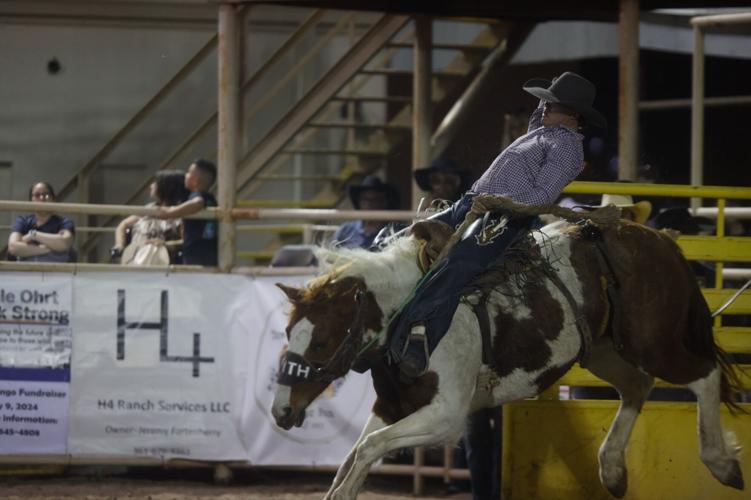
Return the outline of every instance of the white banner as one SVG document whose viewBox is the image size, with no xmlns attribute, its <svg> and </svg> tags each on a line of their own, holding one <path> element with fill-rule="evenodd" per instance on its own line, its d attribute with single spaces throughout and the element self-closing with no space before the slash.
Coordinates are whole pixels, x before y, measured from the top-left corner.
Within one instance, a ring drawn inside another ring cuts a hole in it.
<svg viewBox="0 0 751 500">
<path fill-rule="evenodd" d="M 355 442 L 370 413 L 375 397 L 369 372 L 362 375 L 351 372 L 344 378 L 334 381 L 308 409 L 303 427 L 286 431 L 276 426 L 270 412 L 274 394 L 280 354 L 287 343 L 285 328 L 287 324 L 286 312 L 291 308 L 286 296 L 274 286 L 274 282 L 283 282 L 288 285 L 299 286 L 303 283 L 301 278 L 264 277 L 254 280 L 250 294 L 253 298 L 241 312 L 241 322 L 249 334 L 251 354 L 247 360 L 250 373 L 246 403 L 243 415 L 243 429 L 251 463 L 262 465 L 339 465 Z"/>
<path fill-rule="evenodd" d="M 71 339 L 72 279 L 70 275 L 61 273 L 3 273 L 0 283 L 0 444 L 0 454 L 66 454 L 68 419 L 68 397 L 70 373 Z"/>
<path fill-rule="evenodd" d="M 3 273 L 0 285 L 0 367 L 59 367 L 69 364 L 71 352 L 71 275 L 59 273 Z"/>
<path fill-rule="evenodd" d="M 246 380 L 247 332 L 238 327 L 238 318 L 247 302 L 247 278 L 228 275 L 179 274 L 175 275 L 86 273 L 76 276 L 75 282 L 73 371 L 69 441 L 69 452 L 74 455 L 126 455 L 225 460 L 245 459 L 246 453 L 240 438 L 239 428 Z"/>
<path fill-rule="evenodd" d="M 66 454 L 66 450 L 68 422 L 68 397 L 70 369 L 66 368 L 27 369 L 21 368 L 0 368 L 0 454 Z"/>
</svg>

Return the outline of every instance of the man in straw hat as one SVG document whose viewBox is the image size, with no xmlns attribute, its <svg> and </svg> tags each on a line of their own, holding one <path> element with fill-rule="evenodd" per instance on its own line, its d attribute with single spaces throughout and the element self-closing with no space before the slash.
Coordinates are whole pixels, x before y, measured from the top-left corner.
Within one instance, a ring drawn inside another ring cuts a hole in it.
<svg viewBox="0 0 751 500">
<path fill-rule="evenodd" d="M 603 194 L 600 206 L 604 207 L 610 205 L 614 205 L 621 209 L 621 218 L 627 219 L 640 224 L 645 224 L 651 215 L 652 210 L 652 206 L 651 202 L 644 200 L 634 203 L 632 195 Z"/>
<path fill-rule="evenodd" d="M 476 194 L 492 194 L 506 197 L 520 203 L 533 204 L 553 203 L 566 185 L 576 178 L 583 168 L 582 136 L 578 130 L 585 124 L 604 127 L 606 122 L 603 116 L 592 107 L 596 92 L 595 86 L 586 79 L 572 72 L 566 72 L 552 81 L 537 79 L 529 80 L 522 89 L 541 100 L 531 116 L 527 132 L 500 153 L 468 193 L 449 209 L 434 217 L 455 227 L 462 222 Z M 438 263 L 415 291 L 413 299 L 393 322 L 389 354 L 392 361 L 399 364 L 402 379 L 408 382 L 427 372 L 429 355 L 448 329 L 459 301 L 462 289 L 490 263 L 498 258 L 519 232 L 529 229 L 534 217 L 495 215 L 476 220 L 442 262 Z"/>
</svg>

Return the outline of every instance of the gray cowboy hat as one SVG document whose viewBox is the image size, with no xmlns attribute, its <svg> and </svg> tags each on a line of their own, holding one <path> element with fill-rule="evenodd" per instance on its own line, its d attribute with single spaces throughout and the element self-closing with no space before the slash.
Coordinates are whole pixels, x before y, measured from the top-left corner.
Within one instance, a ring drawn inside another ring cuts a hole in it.
<svg viewBox="0 0 751 500">
<path fill-rule="evenodd" d="M 604 128 L 607 123 L 603 115 L 592 107 L 596 93 L 596 88 L 590 81 L 573 72 L 565 72 L 552 82 L 538 78 L 527 81 L 523 86 L 523 90 L 544 101 L 559 104 L 575 111 L 583 116 L 588 124 Z"/>
<path fill-rule="evenodd" d="M 444 157 L 440 157 L 435 160 L 427 167 L 414 170 L 414 178 L 419 187 L 424 191 L 428 192 L 431 190 L 430 179 L 430 174 L 434 172 L 442 172 L 454 174 L 458 176 L 460 180 L 460 189 L 463 191 L 468 179 L 469 172 L 465 169 L 461 168 L 451 159 Z"/>
<path fill-rule="evenodd" d="M 399 205 L 399 194 L 397 190 L 393 185 L 383 182 L 377 175 L 368 175 L 363 180 L 361 184 L 349 186 L 348 192 L 352 205 L 357 209 L 361 208 L 359 202 L 362 192 L 371 190 L 385 194 L 388 209 L 396 209 Z"/>
</svg>

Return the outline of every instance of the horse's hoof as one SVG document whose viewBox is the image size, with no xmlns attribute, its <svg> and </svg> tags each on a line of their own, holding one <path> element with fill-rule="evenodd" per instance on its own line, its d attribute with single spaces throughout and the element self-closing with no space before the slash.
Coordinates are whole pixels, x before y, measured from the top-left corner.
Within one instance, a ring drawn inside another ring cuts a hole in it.
<svg viewBox="0 0 751 500">
<path fill-rule="evenodd" d="M 601 469 L 600 476 L 601 482 L 614 498 L 623 498 L 626 493 L 628 484 L 627 477 L 627 470 L 624 468 L 614 470 L 617 473 L 604 474 Z"/>
<path fill-rule="evenodd" d="M 739 490 L 744 490 L 744 481 L 742 471 L 738 460 L 733 460 L 731 468 L 725 479 L 720 481 L 726 485 L 735 488 Z"/>
<path fill-rule="evenodd" d="M 624 497 L 626 493 L 627 489 L 627 480 L 625 474 L 615 485 L 606 486 L 611 495 L 619 499 Z"/>
</svg>

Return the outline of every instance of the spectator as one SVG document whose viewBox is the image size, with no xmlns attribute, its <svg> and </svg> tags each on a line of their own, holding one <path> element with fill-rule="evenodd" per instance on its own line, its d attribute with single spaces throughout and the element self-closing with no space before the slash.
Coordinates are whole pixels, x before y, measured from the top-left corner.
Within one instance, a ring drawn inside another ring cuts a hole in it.
<svg viewBox="0 0 751 500">
<path fill-rule="evenodd" d="M 41 210 L 29 215 L 19 216 L 12 226 L 8 242 L 8 253 L 21 261 L 50 262 L 75 262 L 74 254 L 72 248 L 75 229 L 73 221 L 65 217 L 59 216 L 49 211 Z M 51 185 L 47 182 L 39 182 L 32 185 L 29 191 L 29 200 L 36 202 L 53 203 L 55 199 L 55 194 Z"/>
<path fill-rule="evenodd" d="M 210 161 L 203 159 L 196 159 L 190 166 L 185 176 L 184 186 L 190 191 L 187 201 L 175 206 L 161 206 L 158 218 L 169 219 L 177 219 L 199 212 L 205 208 L 218 206 L 215 197 L 208 191 L 214 183 L 217 173 L 216 166 Z M 190 265 L 217 266 L 217 220 L 188 219 L 183 222 L 183 264 Z"/>
<path fill-rule="evenodd" d="M 180 219 L 161 220 L 153 217 L 132 215 L 123 220 L 117 227 L 115 233 L 115 245 L 111 251 L 111 258 L 116 259 L 121 257 L 121 263 L 131 265 L 163 265 L 181 263 L 182 259 L 181 251 L 182 245 L 182 223 Z M 154 201 L 146 206 L 170 207 L 181 204 L 187 200 L 189 193 L 185 186 L 185 174 L 180 171 L 170 170 L 158 171 L 150 187 L 150 196 Z M 130 230 L 130 237 L 128 243 L 128 234 Z"/>
<path fill-rule="evenodd" d="M 456 202 L 467 189 L 468 171 L 460 168 L 453 160 L 443 157 L 436 160 L 427 167 L 415 170 L 414 174 L 415 180 L 419 187 L 424 191 L 429 193 L 431 198 L 430 202 L 438 200 L 445 200 L 451 202 Z"/>
<path fill-rule="evenodd" d="M 390 210 L 397 209 L 399 204 L 399 197 L 396 188 L 390 184 L 382 182 L 376 175 L 370 175 L 363 180 L 362 184 L 349 186 L 349 194 L 353 207 L 358 210 Z M 388 223 L 384 221 L 358 220 L 345 223 L 338 228 L 333 237 L 333 244 L 338 247 L 349 248 L 360 248 L 369 249 L 379 233 Z"/>
</svg>

